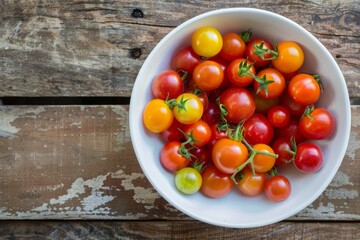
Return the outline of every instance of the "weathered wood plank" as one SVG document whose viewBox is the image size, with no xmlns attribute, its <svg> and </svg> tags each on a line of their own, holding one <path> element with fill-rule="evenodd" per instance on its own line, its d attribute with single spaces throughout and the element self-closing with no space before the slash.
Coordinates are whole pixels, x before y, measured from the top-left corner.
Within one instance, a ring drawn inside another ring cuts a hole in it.
<svg viewBox="0 0 360 240">
<path fill-rule="evenodd" d="M 212 226 L 207 224 L 195 221 L 124 221 L 122 222 L 114 221 L 64 222 L 54 222 L 50 221 L 44 222 L 31 221 L 22 222 L 4 221 L 0 226 L 0 237 L 4 239 L 105 239 L 207 239 L 287 239 L 291 240 L 300 239 L 319 240 L 342 239 L 355 240 L 360 238 L 360 229 L 358 223 L 328 223 L 324 222 L 316 223 L 305 223 L 283 222 L 263 227 L 247 229 L 230 229 Z"/>
<path fill-rule="evenodd" d="M 190 219 L 171 206 L 153 189 L 140 169 L 131 145 L 128 122 L 128 106 L 1 106 L 0 114 L 0 219 L 138 219 L 142 220 L 157 219 Z M 352 132 L 349 146 L 341 168 L 326 191 L 310 206 L 291 219 L 296 220 L 360 220 L 360 203 L 359 199 L 360 179 L 360 106 L 352 106 Z"/>
<path fill-rule="evenodd" d="M 93 0 L 77 1 L 49 1 L 19 1 L 5 0 L 0 2 L 0 81 L 0 96 L 129 96 L 138 71 L 146 57 L 163 36 L 179 24 L 196 15 L 215 9 L 233 7 L 254 7 L 269 10 L 283 15 L 297 22 L 315 35 L 329 50 L 336 59 L 346 78 L 350 96 L 355 97 L 360 96 L 360 86 L 358 80 L 360 73 L 360 63 L 359 58 L 360 6 L 357 0 L 345 1 L 336 0 L 326 1 L 286 1 L 282 0 L 274 1 L 270 4 L 266 1 L 172 1 L 143 1 L 113 0 L 102 2 Z M 133 13 L 135 8 L 143 11 Z"/>
</svg>

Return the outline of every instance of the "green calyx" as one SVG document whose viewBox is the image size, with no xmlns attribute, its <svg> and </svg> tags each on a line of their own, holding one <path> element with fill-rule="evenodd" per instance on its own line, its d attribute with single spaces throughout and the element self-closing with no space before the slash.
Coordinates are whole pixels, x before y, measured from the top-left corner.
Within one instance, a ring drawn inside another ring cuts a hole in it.
<svg viewBox="0 0 360 240">
<path fill-rule="evenodd" d="M 278 53 L 277 48 L 276 46 L 275 50 L 272 50 L 264 48 L 264 42 L 259 43 L 261 44 L 255 44 L 253 45 L 255 49 L 254 53 L 259 56 L 264 60 L 274 60 L 278 58 Z M 265 58 L 265 54 L 270 54 L 273 56 L 271 57 Z"/>
<path fill-rule="evenodd" d="M 247 43 L 250 39 L 251 35 L 252 37 L 252 33 L 251 29 L 246 30 L 248 31 L 244 31 L 240 33 L 240 38 L 245 42 L 243 43 Z"/>
<path fill-rule="evenodd" d="M 250 155 L 248 159 L 241 165 L 238 167 L 232 175 L 231 178 L 235 184 L 237 184 L 236 175 L 241 171 L 248 165 L 250 165 L 251 170 L 253 174 L 254 175 L 255 175 L 254 162 L 253 164 L 254 157 L 258 154 L 259 154 L 276 158 L 279 156 L 276 154 L 261 151 L 254 149 L 244 138 L 242 141 L 248 149 L 250 151 Z"/>
</svg>

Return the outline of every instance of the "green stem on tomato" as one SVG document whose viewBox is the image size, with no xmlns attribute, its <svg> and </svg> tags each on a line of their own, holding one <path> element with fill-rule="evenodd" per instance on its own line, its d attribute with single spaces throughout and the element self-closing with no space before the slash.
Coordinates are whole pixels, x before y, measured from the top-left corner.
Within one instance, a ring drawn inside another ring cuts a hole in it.
<svg viewBox="0 0 360 240">
<path fill-rule="evenodd" d="M 259 44 L 255 44 L 253 45 L 255 49 L 254 53 L 259 56 L 264 60 L 274 60 L 278 58 L 278 51 L 276 50 L 272 50 L 264 48 L 264 43 L 263 41 Z M 266 59 L 265 54 L 272 54 L 272 57 L 267 58 Z"/>
</svg>

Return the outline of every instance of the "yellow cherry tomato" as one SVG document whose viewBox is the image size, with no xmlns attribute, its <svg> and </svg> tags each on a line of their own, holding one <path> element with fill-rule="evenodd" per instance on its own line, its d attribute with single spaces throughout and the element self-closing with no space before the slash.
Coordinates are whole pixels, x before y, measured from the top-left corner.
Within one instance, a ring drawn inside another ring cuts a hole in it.
<svg viewBox="0 0 360 240">
<path fill-rule="evenodd" d="M 297 71 L 303 64 L 304 60 L 304 55 L 303 51 L 300 46 L 296 43 L 291 41 L 286 41 L 282 42 L 277 45 L 278 55 L 277 59 L 272 60 L 272 64 L 275 68 L 284 73 L 289 73 Z"/>
<path fill-rule="evenodd" d="M 202 117 L 203 111 L 203 105 L 200 99 L 196 95 L 189 93 L 184 93 L 180 95 L 176 98 L 177 105 L 173 108 L 173 112 L 176 119 L 177 120 L 181 123 L 186 124 L 191 124 L 196 122 Z"/>
<path fill-rule="evenodd" d="M 146 106 L 143 113 L 143 122 L 146 128 L 150 131 L 155 133 L 159 133 L 169 128 L 173 121 L 174 117 L 172 110 L 167 105 L 164 100 L 158 99 L 152 99 Z"/>
<path fill-rule="evenodd" d="M 192 47 L 196 54 L 203 57 L 211 57 L 216 55 L 221 51 L 223 44 L 223 40 L 221 35 L 218 30 L 212 27 L 206 26 L 207 27 L 202 27 L 198 29 L 194 32 L 192 36 L 191 43 Z"/>
</svg>

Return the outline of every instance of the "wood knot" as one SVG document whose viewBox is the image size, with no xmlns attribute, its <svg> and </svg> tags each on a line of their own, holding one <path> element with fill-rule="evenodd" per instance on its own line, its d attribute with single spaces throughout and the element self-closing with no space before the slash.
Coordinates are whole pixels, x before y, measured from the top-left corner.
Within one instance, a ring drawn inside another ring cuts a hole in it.
<svg viewBox="0 0 360 240">
<path fill-rule="evenodd" d="M 337 58 L 341 58 L 342 56 L 340 54 L 336 54 L 335 58 L 336 57 Z"/>
<path fill-rule="evenodd" d="M 141 49 L 139 48 L 134 48 L 130 50 L 130 57 L 134 59 L 140 58 L 140 57 L 142 53 Z"/>
<path fill-rule="evenodd" d="M 141 9 L 136 8 L 134 9 L 133 10 L 131 14 L 131 17 L 136 18 L 143 18 L 144 16 L 144 15 Z"/>
</svg>

